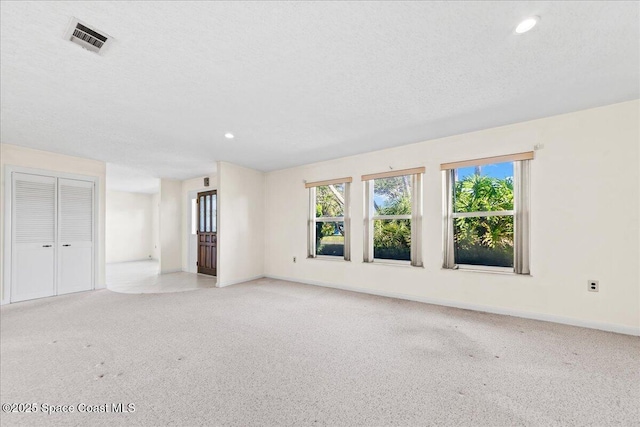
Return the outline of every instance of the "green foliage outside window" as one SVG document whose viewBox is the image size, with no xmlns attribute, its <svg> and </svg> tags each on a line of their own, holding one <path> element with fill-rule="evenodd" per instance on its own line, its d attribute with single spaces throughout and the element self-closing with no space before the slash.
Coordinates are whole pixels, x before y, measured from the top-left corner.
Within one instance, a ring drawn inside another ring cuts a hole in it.
<svg viewBox="0 0 640 427">
<path fill-rule="evenodd" d="M 513 232 L 514 228 L 513 215 L 501 216 L 454 218 L 454 227 L 456 262 L 461 264 L 513 267 Z M 513 210 L 513 179 L 509 177 L 503 179 L 476 174 L 469 175 L 455 183 L 454 194 L 454 212 L 469 212 Z M 411 243 L 411 221 L 406 219 L 374 220 L 374 258 L 409 260 Z M 374 180 L 374 207 L 376 215 L 411 215 L 411 189 L 407 176 Z M 331 255 L 342 256 L 344 249 L 344 222 L 316 222 L 316 246 L 318 255 Z M 316 187 L 316 217 L 340 217 L 344 215 L 344 186 L 338 185 L 332 187 L 328 186 Z"/>
<path fill-rule="evenodd" d="M 483 265 L 509 267 L 513 267 L 513 232 L 514 228 L 513 215 L 501 216 L 454 218 L 454 227 L 456 263 L 460 264 Z M 470 175 L 455 183 L 455 191 L 454 208 L 455 212 L 469 212 L 513 210 L 513 181 L 511 177 L 502 179 L 475 174 Z"/>
<path fill-rule="evenodd" d="M 316 222 L 316 251 L 317 255 L 344 256 L 344 222 Z M 327 217 L 340 217 L 344 215 L 344 185 L 325 186 L 316 187 L 316 218 Z"/>
<path fill-rule="evenodd" d="M 373 235 L 374 257 L 379 259 L 410 260 L 411 236 L 411 221 L 407 219 L 393 219 L 391 220 L 375 220 L 373 224 L 374 231 Z M 374 208 L 376 215 L 411 215 L 411 197 L 410 176 L 400 176 L 374 180 Z"/>
</svg>

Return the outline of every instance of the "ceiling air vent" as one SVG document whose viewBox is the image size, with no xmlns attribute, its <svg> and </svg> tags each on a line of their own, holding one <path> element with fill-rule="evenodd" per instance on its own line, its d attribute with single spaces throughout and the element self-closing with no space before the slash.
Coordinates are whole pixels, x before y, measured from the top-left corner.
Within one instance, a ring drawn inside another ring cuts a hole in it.
<svg viewBox="0 0 640 427">
<path fill-rule="evenodd" d="M 75 18 L 73 17 L 65 34 L 65 38 L 78 45 L 90 51 L 102 54 L 105 49 L 111 41 L 111 37 L 106 34 L 91 27 Z"/>
</svg>

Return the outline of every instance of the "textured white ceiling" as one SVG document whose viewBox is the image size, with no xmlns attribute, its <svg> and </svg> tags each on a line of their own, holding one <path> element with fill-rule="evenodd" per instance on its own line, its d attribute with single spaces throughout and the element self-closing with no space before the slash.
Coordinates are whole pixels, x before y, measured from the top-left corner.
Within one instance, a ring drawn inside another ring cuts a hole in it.
<svg viewBox="0 0 640 427">
<path fill-rule="evenodd" d="M 272 170 L 638 98 L 640 91 L 639 2 L 195 2 L 1 2 L 1 142 L 92 158 L 146 170 L 156 176 L 181 179 L 213 173 L 218 159 L 262 170 Z M 116 40 L 103 57 L 86 51 L 62 38 L 71 15 L 111 35 Z M 538 26 L 525 35 L 512 34 L 519 20 L 533 14 L 543 17 Z M 229 130 L 237 136 L 231 142 L 222 136 Z"/>
</svg>

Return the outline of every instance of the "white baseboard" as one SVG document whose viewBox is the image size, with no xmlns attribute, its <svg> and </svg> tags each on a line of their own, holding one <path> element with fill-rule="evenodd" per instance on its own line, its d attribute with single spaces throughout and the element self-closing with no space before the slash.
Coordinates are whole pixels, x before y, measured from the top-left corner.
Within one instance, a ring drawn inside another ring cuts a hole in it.
<svg viewBox="0 0 640 427">
<path fill-rule="evenodd" d="M 141 259 L 128 260 L 120 261 L 113 261 L 105 262 L 105 265 L 117 264 L 128 263 L 134 263 L 148 261 L 152 261 L 159 262 L 159 260 L 158 259 L 148 258 L 143 258 Z"/>
<path fill-rule="evenodd" d="M 107 289 L 107 288 L 106 284 L 95 285 L 94 289 L 84 290 L 86 291 L 79 291 L 82 292 L 91 292 L 103 289 Z M 0 306 L 5 305 L 9 305 L 11 301 L 8 298 L 0 300 Z M 64 294 L 60 295 L 52 295 L 40 298 L 34 298 L 37 299 L 46 299 L 53 298 L 58 296 L 69 295 L 67 294 Z M 19 302 L 24 302 L 31 301 L 34 299 L 30 300 L 18 301 Z M 75 293 L 79 293 L 77 292 L 72 292 Z"/>
<path fill-rule="evenodd" d="M 174 269 L 164 270 L 159 273 L 161 274 L 168 274 L 180 272 L 184 271 L 181 269 L 183 268 L 177 268 L 179 269 Z"/>
<path fill-rule="evenodd" d="M 274 279 L 295 282 L 310 285 L 333 288 L 342 290 L 369 294 L 437 305 L 483 312 L 517 317 L 582 327 L 629 335 L 640 336 L 640 327 L 634 327 L 623 325 L 577 319 L 563 316 L 541 313 L 529 312 L 512 309 L 489 306 L 441 299 L 408 295 L 399 293 L 382 291 L 344 285 L 335 284 L 270 275 L 266 275 L 263 277 Z"/>
<path fill-rule="evenodd" d="M 254 280 L 255 280 L 266 277 L 265 275 L 259 275 L 253 277 L 242 279 L 227 282 L 223 283 L 217 283 L 217 285 L 216 286 L 220 288 L 229 286 Z M 283 279 L 281 280 L 285 280 L 287 279 Z"/>
</svg>

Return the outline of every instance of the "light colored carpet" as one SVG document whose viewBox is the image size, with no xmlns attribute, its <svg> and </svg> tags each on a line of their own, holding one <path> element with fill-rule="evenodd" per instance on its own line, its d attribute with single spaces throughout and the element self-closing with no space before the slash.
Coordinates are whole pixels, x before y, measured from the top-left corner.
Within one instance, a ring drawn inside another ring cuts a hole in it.
<svg viewBox="0 0 640 427">
<path fill-rule="evenodd" d="M 495 426 L 528 425 L 640 425 L 640 338 L 511 317 L 480 313 L 273 280 L 263 279 L 225 288 L 166 294 L 120 294 L 104 290 L 3 306 L 1 310 L 1 401 L 63 404 L 135 403 L 133 414 L 2 414 L 2 425 L 226 425 L 367 426 L 398 425 Z"/>
</svg>

